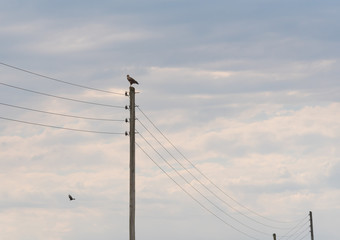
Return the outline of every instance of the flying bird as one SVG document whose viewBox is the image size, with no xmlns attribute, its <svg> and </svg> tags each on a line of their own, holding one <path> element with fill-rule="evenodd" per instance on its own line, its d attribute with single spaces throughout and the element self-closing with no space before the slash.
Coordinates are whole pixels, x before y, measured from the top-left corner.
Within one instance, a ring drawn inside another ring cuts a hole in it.
<svg viewBox="0 0 340 240">
<path fill-rule="evenodd" d="M 69 194 L 68 196 L 70 200 L 71 201 L 76 199 Z"/>
<path fill-rule="evenodd" d="M 128 75 L 127 74 L 127 79 L 130 83 L 130 85 L 135 84 L 139 84 L 137 81 Z"/>
</svg>

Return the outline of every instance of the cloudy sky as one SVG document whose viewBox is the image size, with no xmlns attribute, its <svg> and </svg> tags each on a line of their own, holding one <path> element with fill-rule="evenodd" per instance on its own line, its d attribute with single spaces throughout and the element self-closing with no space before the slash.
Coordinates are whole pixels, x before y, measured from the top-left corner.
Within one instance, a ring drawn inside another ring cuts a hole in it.
<svg viewBox="0 0 340 240">
<path fill-rule="evenodd" d="M 296 240 L 309 239 L 309 211 L 313 212 L 315 239 L 339 240 L 337 229 L 340 224 L 340 33 L 340 2 L 336 0 L 251 0 L 225 1 L 177 0 L 45 1 L 1 0 L 0 17 L 0 150 L 0 237 L 9 240 L 58 240 L 129 239 L 129 138 L 122 133 L 129 130 L 129 124 L 124 121 L 130 114 L 124 107 L 129 104 L 127 73 L 141 83 L 136 88 L 136 131 L 136 239 L 221 240 L 271 239 L 274 232 L 279 240 Z M 72 194 L 77 200 L 70 202 L 67 195 Z"/>
</svg>

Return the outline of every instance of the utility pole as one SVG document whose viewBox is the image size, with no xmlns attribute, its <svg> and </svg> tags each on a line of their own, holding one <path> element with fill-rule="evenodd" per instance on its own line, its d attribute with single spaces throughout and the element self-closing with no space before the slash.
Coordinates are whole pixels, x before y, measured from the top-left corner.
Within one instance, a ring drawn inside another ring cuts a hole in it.
<svg viewBox="0 0 340 240">
<path fill-rule="evenodd" d="M 135 240 L 135 88 L 131 86 L 130 86 L 129 90 L 130 90 L 129 94 L 130 98 L 130 207 L 129 230 L 130 240 Z"/>
<path fill-rule="evenodd" d="M 273 239 L 276 240 L 276 234 L 274 232 L 273 237 Z"/>
<path fill-rule="evenodd" d="M 314 240 L 313 223 L 313 220 L 312 213 L 310 210 L 309 214 L 310 220 L 310 228 L 311 236 L 311 240 Z"/>
</svg>

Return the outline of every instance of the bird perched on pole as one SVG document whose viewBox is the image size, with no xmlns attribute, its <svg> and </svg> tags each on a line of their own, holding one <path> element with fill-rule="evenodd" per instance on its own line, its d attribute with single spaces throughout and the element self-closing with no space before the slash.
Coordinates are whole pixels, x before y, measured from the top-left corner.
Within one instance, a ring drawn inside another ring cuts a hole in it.
<svg viewBox="0 0 340 240">
<path fill-rule="evenodd" d="M 139 84 L 137 81 L 128 75 L 127 74 L 127 79 L 130 83 L 130 85 L 135 84 Z"/>
</svg>

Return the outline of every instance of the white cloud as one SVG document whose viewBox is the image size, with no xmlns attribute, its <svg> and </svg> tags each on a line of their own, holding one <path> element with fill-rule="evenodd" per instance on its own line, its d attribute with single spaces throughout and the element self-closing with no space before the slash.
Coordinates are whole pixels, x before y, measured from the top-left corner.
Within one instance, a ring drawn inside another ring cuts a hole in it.
<svg viewBox="0 0 340 240">
<path fill-rule="evenodd" d="M 14 35 L 19 36 L 23 36 L 28 35 L 33 32 L 38 32 L 43 30 L 44 26 L 41 22 L 35 21 L 34 22 L 26 23 L 18 23 L 7 25 L 2 25 L 0 28 L 0 34 Z"/>
<path fill-rule="evenodd" d="M 93 50 L 98 48 L 102 48 L 109 45 L 114 45 L 124 43 L 144 40 L 150 37 L 150 33 L 136 29 L 126 30 L 122 28 L 109 27 L 101 24 L 90 24 L 83 26 L 76 26 L 50 31 L 42 35 L 42 39 L 30 46 L 31 50 L 50 54 L 60 54 Z"/>
</svg>

